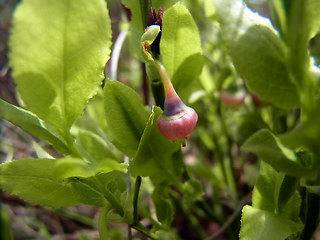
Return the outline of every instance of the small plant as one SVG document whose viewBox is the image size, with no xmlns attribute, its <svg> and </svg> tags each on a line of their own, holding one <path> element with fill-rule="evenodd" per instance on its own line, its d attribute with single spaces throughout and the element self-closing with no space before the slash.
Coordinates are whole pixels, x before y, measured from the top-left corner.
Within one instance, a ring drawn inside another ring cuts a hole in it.
<svg viewBox="0 0 320 240">
<path fill-rule="evenodd" d="M 33 142 L 37 158 L 26 158 L 3 162 L 0 166 L 0 187 L 5 191 L 35 205 L 56 209 L 83 204 L 101 207 L 100 216 L 96 224 L 101 239 L 179 239 L 223 239 L 258 240 L 311 239 L 318 226 L 320 209 L 320 126 L 319 92 L 320 28 L 320 0 L 297 0 L 291 1 L 273 0 L 259 2 L 266 18 L 251 10 L 258 5 L 240 0 L 168 0 L 162 1 L 122 0 L 124 11 L 119 13 L 120 24 L 113 28 L 115 32 L 120 31 L 118 37 L 112 41 L 111 21 L 109 15 L 115 6 L 112 1 L 96 0 L 22 0 L 15 9 L 10 32 L 9 64 L 16 87 L 17 97 L 21 106 L 16 106 L 0 99 L 0 117 L 46 143 L 43 147 Z M 107 223 L 119 223 L 128 227 L 128 234 L 124 231 Z"/>
</svg>

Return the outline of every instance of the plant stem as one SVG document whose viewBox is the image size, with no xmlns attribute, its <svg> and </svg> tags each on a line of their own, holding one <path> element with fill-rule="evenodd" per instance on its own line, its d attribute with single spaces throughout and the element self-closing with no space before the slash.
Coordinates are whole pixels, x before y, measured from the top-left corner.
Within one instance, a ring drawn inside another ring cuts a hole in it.
<svg viewBox="0 0 320 240">
<path fill-rule="evenodd" d="M 213 210 L 208 206 L 206 202 L 202 199 L 200 202 L 200 200 L 196 202 L 196 203 L 199 208 L 200 209 L 205 213 L 208 220 L 214 222 L 219 223 L 217 224 L 222 224 L 220 220 L 220 219 L 217 218 L 213 212 Z"/>
<path fill-rule="evenodd" d="M 153 233 L 148 229 L 145 227 L 139 222 L 137 223 L 131 224 L 130 227 L 133 228 L 142 233 L 148 237 L 154 240 L 160 239 L 158 237 L 158 236 Z"/>
<path fill-rule="evenodd" d="M 149 105 L 149 88 L 147 76 L 146 69 L 146 65 L 145 63 L 141 63 L 142 73 L 143 74 L 142 79 L 142 88 L 143 92 L 144 102 L 145 105 Z"/>
<path fill-rule="evenodd" d="M 180 201 L 182 200 L 178 198 L 175 193 L 172 192 L 170 195 L 174 202 L 177 207 L 183 216 L 190 228 L 197 238 L 198 239 L 204 239 L 205 237 L 205 235 L 200 226 L 198 221 L 195 216 L 191 213 L 190 213 L 188 208 Z"/>
<path fill-rule="evenodd" d="M 98 221 L 98 228 L 100 239 L 101 240 L 106 240 L 108 239 L 107 230 L 107 224 L 106 226 L 107 219 L 107 215 L 111 208 L 111 205 L 108 204 L 104 207 L 103 207 L 100 213 Z"/>
<path fill-rule="evenodd" d="M 228 183 L 228 176 L 226 170 L 225 165 L 223 161 L 223 153 L 219 142 L 216 135 L 213 134 L 212 138 L 213 138 L 214 145 L 216 146 L 216 150 L 215 161 L 216 159 L 218 163 L 219 161 L 220 166 L 224 179 L 225 182 Z"/>
<path fill-rule="evenodd" d="M 167 102 L 168 100 L 169 99 L 179 99 L 179 97 L 176 92 L 166 71 L 163 65 L 158 61 L 155 62 L 155 63 L 157 66 L 162 82 L 164 87 L 166 99 Z"/>
<path fill-rule="evenodd" d="M 130 168 L 128 168 L 128 170 L 126 174 L 126 185 L 127 191 L 131 197 L 131 183 L 130 174 L 131 176 L 130 172 Z M 128 224 L 127 231 L 128 240 L 132 240 L 132 232 L 130 227 Z M 124 158 L 124 162 L 128 164 L 130 163 L 130 161 L 128 157 L 126 155 Z"/>
<path fill-rule="evenodd" d="M 149 2 L 148 0 L 140 0 L 140 8 L 142 20 L 143 29 L 142 30 L 146 27 L 147 27 L 148 16 L 148 12 Z"/>
<path fill-rule="evenodd" d="M 90 226 L 96 226 L 97 224 L 97 222 L 91 218 L 85 216 L 77 213 L 75 212 L 70 211 L 63 209 L 57 209 L 59 210 L 55 210 L 54 212 L 60 215 L 76 221 Z"/>
<path fill-rule="evenodd" d="M 129 225 L 129 227 L 133 228 L 147 236 L 152 239 L 158 239 L 158 237 L 140 223 L 138 217 L 138 199 L 142 180 L 141 176 L 138 176 L 136 179 L 134 191 L 133 206 L 133 223 Z"/>
<path fill-rule="evenodd" d="M 226 152 L 229 162 L 227 170 L 228 170 L 228 175 L 226 176 L 231 176 L 227 178 L 227 179 L 234 195 L 235 195 L 234 198 L 237 199 L 240 194 L 239 190 L 237 187 L 237 180 L 234 165 L 234 161 L 232 151 L 232 144 L 233 142 L 228 129 L 226 121 L 225 112 L 224 112 L 221 100 L 219 100 L 217 112 L 218 112 L 218 116 L 220 116 L 220 121 L 223 128 L 224 133 L 227 139 L 227 148 Z"/>
<path fill-rule="evenodd" d="M 134 223 L 137 223 L 138 221 L 138 201 L 139 193 L 142 181 L 141 175 L 140 177 L 139 175 L 136 179 L 136 181 L 134 191 L 133 208 L 133 219 Z"/>
<path fill-rule="evenodd" d="M 150 62 L 146 64 L 146 71 L 148 78 L 149 79 L 153 95 L 156 105 L 160 107 L 163 111 L 164 110 L 164 106 L 165 96 L 164 87 L 161 80 L 160 75 L 158 71 L 157 65 L 153 62 Z"/>
<path fill-rule="evenodd" d="M 80 154 L 77 148 L 76 147 L 74 140 L 72 136 L 68 130 L 65 136 L 66 138 L 67 145 L 70 151 L 72 156 L 75 157 L 80 157 Z"/>
<path fill-rule="evenodd" d="M 128 233 L 127 231 L 128 235 L 127 233 L 128 237 L 128 240 L 132 240 L 132 232 L 130 227 L 128 225 Z"/>
<path fill-rule="evenodd" d="M 302 233 L 300 237 L 300 240 L 310 240 L 312 237 L 316 229 L 319 222 L 320 202 L 320 196 L 318 195 L 307 191 L 307 196 L 306 194 L 307 199 L 306 206 L 307 210 L 306 211 L 306 215 L 305 226 Z"/>
</svg>

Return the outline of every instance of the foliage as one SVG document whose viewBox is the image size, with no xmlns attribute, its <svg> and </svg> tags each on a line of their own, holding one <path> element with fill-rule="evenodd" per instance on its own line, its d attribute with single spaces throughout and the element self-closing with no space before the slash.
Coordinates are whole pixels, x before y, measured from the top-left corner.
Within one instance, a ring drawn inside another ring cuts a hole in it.
<svg viewBox="0 0 320 240">
<path fill-rule="evenodd" d="M 53 147 L 56 153 L 52 156 L 38 144 L 34 143 L 38 158 L 18 159 L 0 164 L 0 188 L 31 203 L 54 209 L 82 204 L 102 207 L 97 228 L 101 239 L 108 239 L 109 230 L 105 222 L 123 223 L 152 239 L 214 239 L 217 233 L 212 231 L 215 223 L 226 238 L 243 240 L 260 239 L 311 239 L 319 221 L 320 199 L 320 148 L 319 67 L 320 5 L 318 0 L 301 0 L 293 1 L 271 0 L 261 3 L 260 13 L 268 7 L 266 18 L 251 10 L 255 6 L 240 0 L 211 0 L 121 1 L 131 11 L 131 22 L 127 21 L 123 13 L 120 30 L 123 35 L 127 33 L 125 42 L 114 40 L 111 58 L 112 31 L 108 8 L 104 0 L 24 0 L 17 5 L 12 23 L 9 45 L 9 61 L 20 106 L 16 106 L 0 99 L 0 117 Z M 179 96 L 198 113 L 199 121 L 190 139 L 173 141 L 162 136 L 156 126 L 156 119 L 162 114 L 164 94 L 160 74 L 155 63 L 161 62 Z M 151 12 L 149 7 L 154 7 L 162 26 L 153 26 L 144 32 Z M 133 67 L 136 62 L 149 79 L 137 80 L 137 70 Z M 109 69 L 106 65 L 110 58 L 110 66 L 119 61 L 119 69 Z M 108 78 L 111 71 L 118 71 L 118 80 Z M 245 99 L 238 102 L 236 97 L 239 92 L 246 93 Z M 227 91 L 232 105 L 221 96 Z M 160 48 L 160 54 L 154 52 L 155 45 Z M 118 234 L 117 239 L 124 238 Z"/>
</svg>

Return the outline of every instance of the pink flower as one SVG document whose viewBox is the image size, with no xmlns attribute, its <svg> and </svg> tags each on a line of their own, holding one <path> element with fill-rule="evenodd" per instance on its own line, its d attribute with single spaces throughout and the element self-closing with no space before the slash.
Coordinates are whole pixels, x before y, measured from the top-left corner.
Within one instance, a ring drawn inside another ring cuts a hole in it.
<svg viewBox="0 0 320 240">
<path fill-rule="evenodd" d="M 159 71 L 164 87 L 166 96 L 164 104 L 164 111 L 162 115 L 157 118 L 156 124 L 158 129 L 162 135 L 168 139 L 173 140 L 183 139 L 187 138 L 193 130 L 196 125 L 198 118 L 198 116 L 194 109 L 186 106 L 181 100 L 175 91 L 169 78 L 163 66 L 159 63 Z"/>
</svg>

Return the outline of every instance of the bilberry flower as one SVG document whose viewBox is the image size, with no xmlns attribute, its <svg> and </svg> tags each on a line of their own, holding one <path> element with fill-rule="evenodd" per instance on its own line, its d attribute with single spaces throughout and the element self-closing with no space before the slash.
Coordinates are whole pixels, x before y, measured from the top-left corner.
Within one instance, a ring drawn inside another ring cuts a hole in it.
<svg viewBox="0 0 320 240">
<path fill-rule="evenodd" d="M 163 113 L 158 118 L 156 123 L 157 127 L 162 135 L 168 139 L 173 140 L 184 139 L 188 137 L 193 130 L 196 125 L 198 118 L 198 116 L 194 109 L 189 107 L 185 105 L 179 97 L 174 89 L 172 84 L 163 66 L 158 62 L 158 67 L 159 71 L 163 84 L 165 92 L 165 96 L 164 109 Z"/>
</svg>

